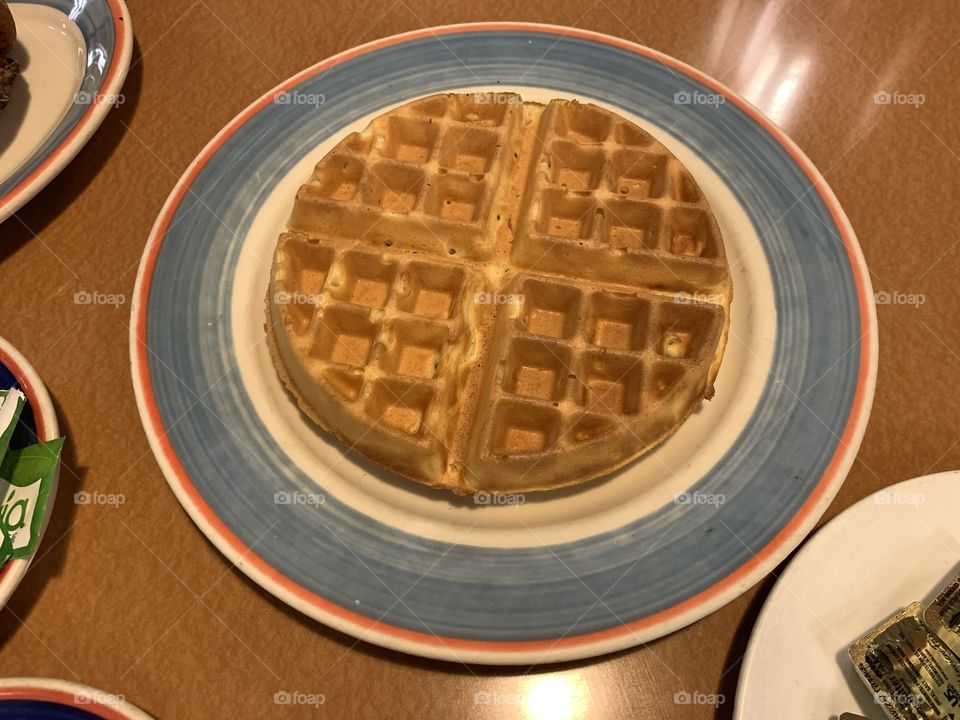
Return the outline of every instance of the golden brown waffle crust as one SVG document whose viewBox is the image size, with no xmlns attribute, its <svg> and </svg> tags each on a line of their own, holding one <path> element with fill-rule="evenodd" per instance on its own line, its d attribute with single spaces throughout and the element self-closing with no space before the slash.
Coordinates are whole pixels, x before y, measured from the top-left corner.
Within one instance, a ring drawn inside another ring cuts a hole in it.
<svg viewBox="0 0 960 720">
<path fill-rule="evenodd" d="M 355 449 L 353 440 L 333 426 L 328 425 L 324 419 L 300 393 L 287 369 L 287 364 L 283 361 L 272 327 L 270 294 L 265 299 L 267 318 L 267 322 L 264 327 L 268 349 L 273 363 L 284 386 L 296 402 L 301 412 L 322 429 L 335 437 L 351 451 Z M 457 486 L 446 486 L 440 483 L 434 483 L 405 473 L 402 467 L 391 467 L 383 462 L 377 462 L 381 466 L 388 470 L 431 487 L 449 489 L 460 494 L 466 494 Z"/>
<path fill-rule="evenodd" d="M 638 127 L 600 107 L 556 100 L 544 108 L 509 94 L 478 96 L 447 94 L 420 99 L 376 118 L 365 131 L 349 135 L 324 157 L 297 196 L 287 231 L 277 243 L 266 302 L 266 333 L 271 356 L 281 379 L 308 418 L 381 466 L 429 486 L 449 489 L 459 494 L 545 490 L 579 484 L 622 467 L 669 437 L 713 390 L 727 340 L 732 287 L 719 225 L 693 177 L 661 143 Z"/>
</svg>

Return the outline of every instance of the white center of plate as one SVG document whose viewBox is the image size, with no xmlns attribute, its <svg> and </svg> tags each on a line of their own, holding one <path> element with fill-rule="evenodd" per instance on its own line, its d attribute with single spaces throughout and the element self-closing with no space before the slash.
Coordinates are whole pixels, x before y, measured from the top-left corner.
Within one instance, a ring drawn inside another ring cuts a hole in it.
<svg viewBox="0 0 960 720">
<path fill-rule="evenodd" d="M 693 151 L 662 130 L 616 107 L 606 106 L 643 127 L 664 143 L 691 171 L 707 197 L 718 220 L 731 268 L 734 288 L 729 341 L 715 387 L 715 397 L 701 406 L 666 443 L 611 475 L 570 490 L 527 494 L 520 505 L 486 506 L 394 476 L 354 453 L 346 454 L 344 445 L 318 428 L 302 414 L 277 377 L 264 338 L 264 304 L 273 252 L 279 234 L 284 231 L 297 189 L 310 175 L 315 164 L 345 135 L 362 128 L 389 106 L 361 119 L 308 152 L 274 188 L 256 216 L 245 239 L 235 273 L 231 303 L 235 355 L 242 380 L 258 416 L 295 465 L 316 482 L 328 497 L 333 497 L 380 522 L 436 540 L 493 547 L 520 547 L 569 542 L 620 527 L 668 504 L 697 481 L 723 456 L 744 428 L 758 402 L 770 370 L 776 336 L 776 318 L 770 272 L 756 230 L 728 187 Z M 462 87 L 458 92 L 513 91 L 526 100 L 547 103 L 551 98 L 589 99 L 547 89 L 497 86 Z"/>
<path fill-rule="evenodd" d="M 14 82 L 9 103 L 0 114 L 0 182 L 9 177 L 40 148 L 74 103 L 84 75 L 86 50 L 84 39 L 77 25 L 61 12 L 46 6 L 14 3 L 10 6 L 17 28 L 18 39 L 11 55 L 21 66 L 21 75 Z"/>
</svg>

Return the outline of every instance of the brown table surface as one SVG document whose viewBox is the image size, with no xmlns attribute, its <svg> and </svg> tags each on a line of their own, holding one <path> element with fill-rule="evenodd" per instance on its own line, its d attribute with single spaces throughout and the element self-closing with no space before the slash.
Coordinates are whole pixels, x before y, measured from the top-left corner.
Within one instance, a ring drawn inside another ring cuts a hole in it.
<svg viewBox="0 0 960 720">
<path fill-rule="evenodd" d="M 0 617 L 0 665 L 3 673 L 75 679 L 121 695 L 160 718 L 263 717 L 414 718 L 699 718 L 731 716 L 742 654 L 773 576 L 710 616 L 657 642 L 596 660 L 536 668 L 484 668 L 422 660 L 357 642 L 289 609 L 230 566 L 194 526 L 167 486 L 144 436 L 133 396 L 128 355 L 129 303 L 119 307 L 74 304 L 75 291 L 132 294 L 137 267 L 151 225 L 178 177 L 212 136 L 247 104 L 290 75 L 340 50 L 393 33 L 459 21 L 522 20 L 560 24 L 600 31 L 652 46 L 719 78 L 767 112 L 789 133 L 826 176 L 857 232 L 877 291 L 924 294 L 924 305 L 878 305 L 881 342 L 879 376 L 872 418 L 857 461 L 826 518 L 878 488 L 918 475 L 960 466 L 960 396 L 952 391 L 960 371 L 957 275 L 960 271 L 960 93 L 960 13 L 954 2 L 891 0 L 881 4 L 816 0 L 630 3 L 596 0 L 577 2 L 383 2 L 378 5 L 300 0 L 128 0 L 136 41 L 125 97 L 75 161 L 0 229 L 0 260 L 4 283 L 0 330 L 34 364 L 50 390 L 67 437 L 60 491 L 39 557 Z M 475 705 L 475 692 L 526 694 L 548 677 L 568 682 L 574 703 L 570 713 L 532 715 L 524 704 Z M 124 494 L 120 508 L 75 505 L 73 495 L 80 490 Z M 324 694 L 320 708 L 276 705 L 273 694 L 282 690 Z M 882 90 L 924 94 L 921 106 L 875 104 L 873 94 Z M 678 691 L 723 694 L 720 709 L 674 703 Z M 787 77 L 795 77 L 795 91 L 775 98 Z"/>
</svg>

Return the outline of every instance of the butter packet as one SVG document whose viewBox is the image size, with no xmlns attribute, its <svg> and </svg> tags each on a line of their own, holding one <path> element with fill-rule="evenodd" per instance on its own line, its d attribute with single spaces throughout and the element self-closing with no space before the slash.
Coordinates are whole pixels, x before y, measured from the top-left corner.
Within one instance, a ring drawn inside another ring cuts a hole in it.
<svg viewBox="0 0 960 720">
<path fill-rule="evenodd" d="M 876 702 L 881 705 L 892 720 L 950 720 L 960 716 L 960 660 L 923 621 L 924 613 L 919 602 L 915 602 L 893 615 L 851 646 L 849 650 L 850 657 L 859 674 L 873 691 Z"/>
<path fill-rule="evenodd" d="M 923 615 L 924 623 L 936 634 L 938 638 L 952 650 L 954 654 L 960 657 L 960 574 L 958 574 L 937 596 L 931 605 L 924 610 Z"/>
<path fill-rule="evenodd" d="M 64 438 L 56 439 L 7 452 L 0 463 L 0 567 L 10 558 L 30 557 L 39 544 L 46 504 L 54 481 Z"/>
</svg>

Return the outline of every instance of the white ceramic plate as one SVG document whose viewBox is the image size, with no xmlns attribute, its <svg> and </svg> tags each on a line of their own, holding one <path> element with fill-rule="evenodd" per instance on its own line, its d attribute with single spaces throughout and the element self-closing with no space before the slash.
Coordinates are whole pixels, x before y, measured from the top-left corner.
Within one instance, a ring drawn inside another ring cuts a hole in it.
<svg viewBox="0 0 960 720">
<path fill-rule="evenodd" d="M 22 70 L 13 87 L 10 102 L 0 115 L 0 223 L 11 215 L 38 192 L 72 160 L 113 108 L 124 101 L 121 90 L 130 62 L 133 40 L 129 14 L 122 0 L 36 0 L 32 2 L 12 2 L 10 6 L 17 28 L 18 40 L 11 56 L 19 62 Z"/>
<path fill-rule="evenodd" d="M 648 48 L 576 29 L 513 23 L 432 28 L 374 42 L 323 62 L 284 82 L 235 118 L 190 165 L 158 219 L 142 260 L 132 307 L 131 354 L 135 390 L 148 438 L 172 489 L 202 530 L 237 566 L 287 603 L 345 632 L 400 650 L 453 660 L 498 663 L 533 663 L 585 657 L 648 641 L 694 621 L 732 599 L 768 572 L 805 536 L 833 497 L 854 458 L 869 413 L 876 367 L 876 324 L 868 275 L 851 227 L 823 180 L 795 145 L 748 103 L 699 72 Z M 345 449 L 303 416 L 279 381 L 265 345 L 263 306 L 273 249 L 298 187 L 318 159 L 346 133 L 398 103 L 438 91 L 515 90 L 531 101 L 567 96 L 608 106 L 660 137 L 695 174 L 721 225 L 734 279 L 731 338 L 713 398 L 658 449 L 602 480 L 569 490 L 527 495 L 525 504 L 485 506 L 397 478 Z M 709 93 L 715 105 L 690 104 L 690 96 Z"/>
<path fill-rule="evenodd" d="M 13 4 L 11 8 L 18 31 L 18 43 L 11 56 L 20 63 L 22 70 L 0 122 L 0 179 L 7 179 L 40 148 L 68 111 L 80 87 L 85 66 L 86 44 L 77 26 L 64 14 L 52 8 L 30 4 Z"/>
<path fill-rule="evenodd" d="M 918 600 L 928 603 L 960 568 L 960 522 L 956 519 L 960 500 L 960 472 L 954 471 L 921 477 L 896 484 L 859 501 L 829 522 L 800 550 L 776 583 L 760 614 L 743 661 L 735 708 L 736 720 L 828 720 L 851 710 L 879 720 L 886 717 L 846 656 L 849 645 L 903 606 Z"/>
</svg>

